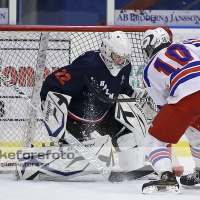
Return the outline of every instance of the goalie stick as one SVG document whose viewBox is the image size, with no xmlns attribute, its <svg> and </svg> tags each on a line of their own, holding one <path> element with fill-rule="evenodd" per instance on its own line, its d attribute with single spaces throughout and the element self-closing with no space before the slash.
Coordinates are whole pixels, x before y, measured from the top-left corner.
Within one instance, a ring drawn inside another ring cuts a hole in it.
<svg viewBox="0 0 200 200">
<path fill-rule="evenodd" d="M 138 102 L 142 99 L 140 98 L 132 98 L 116 99 L 112 99 L 107 97 L 102 94 L 91 85 L 93 84 L 91 84 L 86 76 L 85 75 L 83 79 L 86 85 L 94 95 L 100 99 L 102 101 L 106 103 L 110 103 L 125 102 Z"/>
<path fill-rule="evenodd" d="M 154 171 L 150 164 L 146 166 L 139 169 L 134 170 L 127 172 L 112 172 L 111 169 L 106 166 L 86 147 L 73 136 L 69 133 L 68 134 L 68 138 L 64 139 L 74 148 L 91 164 L 109 181 L 112 182 L 121 182 L 125 180 L 134 180 L 148 175 L 154 172 Z M 45 122 L 43 114 L 41 109 L 23 92 L 16 86 L 9 81 L 6 76 L 4 76 L 0 71 L 0 79 L 13 89 L 27 102 L 31 105 L 33 109 L 37 110 L 38 112 L 41 116 L 44 122 Z"/>
<path fill-rule="evenodd" d="M 106 103 L 112 103 L 129 102 L 141 102 L 145 101 L 150 98 L 143 97 L 141 98 L 130 98 L 116 99 L 112 99 L 107 97 L 102 94 L 96 89 L 95 89 L 89 81 L 87 77 L 85 75 L 83 79 L 86 85 L 93 94 L 102 101 Z M 150 100 L 149 102 L 151 102 L 151 105 L 148 106 L 152 107 L 150 108 L 156 112 L 158 112 L 157 105 L 156 107 L 155 103 Z"/>
</svg>

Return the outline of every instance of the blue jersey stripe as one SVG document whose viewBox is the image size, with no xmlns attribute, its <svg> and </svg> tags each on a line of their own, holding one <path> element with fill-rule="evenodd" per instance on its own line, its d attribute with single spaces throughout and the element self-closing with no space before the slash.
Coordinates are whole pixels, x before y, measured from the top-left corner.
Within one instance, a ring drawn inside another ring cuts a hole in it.
<svg viewBox="0 0 200 200">
<path fill-rule="evenodd" d="M 144 69 L 143 78 L 148 87 L 152 86 L 150 84 L 150 82 L 148 78 L 148 73 L 149 67 L 151 64 L 153 60 L 156 55 L 155 54 L 151 60 Z"/>
<path fill-rule="evenodd" d="M 200 76 L 200 72 L 198 72 L 190 74 L 183 78 L 178 81 L 171 90 L 170 92 L 170 96 L 173 96 L 178 86 L 185 82 L 194 78 Z"/>
<path fill-rule="evenodd" d="M 174 88 L 171 88 L 170 92 L 170 96 L 173 96 L 178 86 L 185 82 L 194 78 L 200 76 L 200 72 L 198 71 L 190 73 L 189 71 L 188 75 L 185 76 L 185 75 L 177 81 L 173 87 Z M 170 83 L 172 83 L 173 79 L 176 78 L 177 75 L 181 73 L 185 70 L 190 69 L 188 68 L 193 68 L 200 65 L 200 61 L 198 61 L 190 63 L 181 69 L 171 74 L 170 79 Z"/>
</svg>

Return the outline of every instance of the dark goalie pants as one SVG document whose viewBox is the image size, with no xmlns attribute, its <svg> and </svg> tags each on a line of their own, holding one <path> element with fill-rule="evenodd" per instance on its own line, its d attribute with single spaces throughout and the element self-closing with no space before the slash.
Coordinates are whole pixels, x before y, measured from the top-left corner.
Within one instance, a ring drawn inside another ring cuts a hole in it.
<svg viewBox="0 0 200 200">
<path fill-rule="evenodd" d="M 91 134 L 93 131 L 97 131 L 100 135 L 104 136 L 105 135 L 109 135 L 112 139 L 113 146 L 115 146 L 116 148 L 117 144 L 116 141 L 119 136 L 129 133 L 131 131 L 124 127 L 124 125 L 117 121 L 114 116 L 115 114 L 115 105 L 111 107 L 111 108 L 101 122 L 97 123 L 98 124 L 81 122 L 75 120 L 68 116 L 67 122 L 67 126 L 66 127 L 68 131 L 80 141 L 89 140 L 91 139 Z M 125 129 L 121 132 L 120 131 L 123 129 L 123 128 Z M 116 136 L 117 134 L 117 138 Z"/>
</svg>

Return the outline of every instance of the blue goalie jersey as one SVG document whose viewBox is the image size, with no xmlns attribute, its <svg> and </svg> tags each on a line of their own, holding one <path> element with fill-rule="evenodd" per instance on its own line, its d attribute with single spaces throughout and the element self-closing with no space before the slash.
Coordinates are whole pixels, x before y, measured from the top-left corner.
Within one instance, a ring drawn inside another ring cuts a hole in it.
<svg viewBox="0 0 200 200">
<path fill-rule="evenodd" d="M 85 84 L 83 79 L 85 75 L 93 86 L 102 94 L 110 98 L 117 98 L 119 94 L 125 94 L 131 97 L 133 90 L 129 83 L 129 77 L 131 70 L 131 64 L 126 65 L 118 74 L 117 76 L 112 76 L 109 70 L 105 64 L 102 56 L 100 51 L 88 51 L 80 56 L 72 62 L 72 64 L 63 67 L 58 70 L 47 76 L 40 92 L 41 100 L 45 100 L 47 95 L 48 91 L 56 92 L 68 95 L 72 97 L 68 110 L 69 110 L 69 115 L 74 118 L 79 119 L 83 121 L 89 121 L 94 122 L 102 119 L 113 104 L 114 103 L 107 103 L 103 102 L 94 95 L 88 88 Z"/>
</svg>

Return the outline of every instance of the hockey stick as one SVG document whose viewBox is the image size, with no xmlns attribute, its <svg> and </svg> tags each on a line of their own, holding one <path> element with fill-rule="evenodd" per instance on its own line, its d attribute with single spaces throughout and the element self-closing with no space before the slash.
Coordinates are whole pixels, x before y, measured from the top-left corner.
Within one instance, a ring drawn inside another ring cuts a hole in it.
<svg viewBox="0 0 200 200">
<path fill-rule="evenodd" d="M 139 169 L 128 172 L 111 172 L 111 169 L 106 166 L 86 147 L 73 136 L 69 133 L 68 132 L 68 137 L 64 139 L 74 148 L 91 164 L 109 181 L 112 182 L 120 182 L 128 179 L 129 180 L 137 179 L 145 176 L 154 172 L 153 168 L 149 165 Z M 44 117 L 42 111 L 29 97 L 16 86 L 9 81 L 6 76 L 4 76 L 0 71 L 0 79 L 6 83 L 6 84 L 12 88 L 26 101 L 33 107 L 33 109 L 37 110 L 41 116 L 44 122 L 45 122 Z M 44 124 L 47 126 L 47 123 Z"/>
<path fill-rule="evenodd" d="M 111 99 L 107 97 L 102 94 L 91 85 L 93 84 L 91 84 L 86 76 L 85 75 L 83 79 L 86 85 L 94 95 L 100 99 L 102 101 L 106 103 L 110 103 L 125 102 L 138 102 L 142 99 L 140 98 L 132 98 L 116 99 Z"/>
<path fill-rule="evenodd" d="M 143 102 L 146 98 L 147 97 L 137 98 L 131 98 L 115 99 L 111 99 L 107 97 L 102 94 L 91 85 L 93 84 L 91 84 L 86 76 L 85 75 L 83 79 L 86 85 L 93 94 L 102 101 L 106 103 L 110 103 L 131 102 Z M 158 112 L 157 106 L 156 106 L 154 102 L 153 104 L 151 103 L 150 107 L 152 107 L 150 108 L 156 112 Z M 149 102 L 151 102 L 150 100 Z"/>
</svg>

